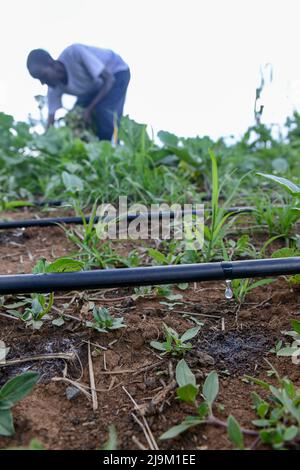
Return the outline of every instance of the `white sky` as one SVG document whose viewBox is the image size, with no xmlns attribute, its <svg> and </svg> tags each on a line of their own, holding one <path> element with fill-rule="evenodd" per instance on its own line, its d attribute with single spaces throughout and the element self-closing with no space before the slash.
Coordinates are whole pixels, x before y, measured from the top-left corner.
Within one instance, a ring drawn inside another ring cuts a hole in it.
<svg viewBox="0 0 300 470">
<path fill-rule="evenodd" d="M 274 80 L 265 93 L 265 122 L 282 123 L 294 107 L 300 109 L 300 0 L 71 0 L 11 0 L 1 4 L 0 29 L 1 71 L 0 78 L 0 110 L 12 114 L 18 119 L 26 119 L 29 112 L 35 113 L 36 107 L 33 95 L 46 93 L 46 88 L 29 76 L 26 67 L 26 57 L 30 50 L 36 48 L 46 48 L 55 58 L 67 46 L 74 42 L 79 42 L 113 49 L 121 55 L 131 67 L 132 77 L 125 110 L 135 120 L 151 125 L 155 132 L 161 129 L 168 130 L 182 136 L 207 135 L 214 137 L 232 134 L 238 135 L 253 123 L 253 110 L 255 89 L 259 82 L 259 67 L 271 61 L 273 67 Z"/>
</svg>

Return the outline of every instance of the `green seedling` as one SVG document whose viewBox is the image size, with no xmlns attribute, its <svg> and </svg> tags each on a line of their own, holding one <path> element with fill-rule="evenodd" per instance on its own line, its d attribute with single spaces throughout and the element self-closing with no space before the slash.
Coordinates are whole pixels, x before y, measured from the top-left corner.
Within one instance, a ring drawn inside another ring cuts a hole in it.
<svg viewBox="0 0 300 470">
<path fill-rule="evenodd" d="M 5 436 L 11 436 L 15 432 L 14 428 L 13 419 L 11 408 L 30 393 L 37 382 L 39 377 L 38 373 L 32 372 L 27 372 L 9 380 L 9 381 L 4 384 L 0 390 L 0 435 Z"/>
<path fill-rule="evenodd" d="M 79 251 L 74 254 L 82 261 L 86 270 L 95 267 L 105 269 L 111 267 L 127 266 L 126 267 L 138 266 L 139 262 L 139 257 L 136 250 L 131 251 L 126 258 L 120 255 L 112 246 L 109 240 L 101 239 L 101 234 L 99 231 L 100 223 L 99 221 L 96 225 L 95 220 L 97 213 L 97 205 L 98 201 L 95 202 L 92 209 L 89 221 L 87 222 L 82 208 L 76 199 L 73 203 L 76 214 L 82 218 L 83 224 L 75 229 L 64 229 L 69 240 L 76 245 Z"/>
<path fill-rule="evenodd" d="M 287 192 L 289 196 L 292 200 L 292 204 L 288 204 L 285 207 L 276 209 L 277 213 L 281 221 L 281 225 L 283 229 L 283 234 L 284 232 L 287 237 L 296 222 L 300 217 L 300 209 L 299 205 L 300 199 L 300 187 L 293 182 L 285 178 L 277 176 L 271 174 L 257 173 L 257 175 L 269 180 L 277 184 Z"/>
<path fill-rule="evenodd" d="M 147 252 L 150 257 L 157 265 L 168 265 L 179 264 L 185 253 L 181 251 L 181 244 L 177 239 L 168 241 L 164 240 L 162 243 L 163 251 L 156 249 L 152 248 L 148 248 Z"/>
<path fill-rule="evenodd" d="M 259 386 L 268 392 L 268 397 L 262 398 L 257 392 L 252 392 L 253 407 L 257 413 L 258 419 L 251 421 L 259 430 L 259 436 L 262 443 L 269 445 L 274 449 L 281 449 L 292 448 L 300 444 L 300 391 L 290 379 L 286 378 L 281 378 L 275 369 L 273 368 L 274 373 L 280 385 L 276 387 L 269 383 L 255 378 L 246 376 L 251 382 Z"/>
<path fill-rule="evenodd" d="M 243 431 L 234 417 L 230 415 L 225 423 L 214 416 L 213 412 L 213 408 L 219 392 L 219 381 L 217 373 L 213 371 L 209 373 L 203 384 L 201 394 L 200 393 L 199 387 L 196 383 L 196 378 L 186 362 L 183 359 L 178 362 L 176 369 L 176 379 L 178 386 L 176 393 L 178 399 L 186 403 L 194 405 L 196 410 L 196 414 L 185 418 L 183 422 L 171 428 L 160 436 L 161 441 L 174 438 L 191 428 L 199 425 L 210 424 L 220 426 L 227 428 L 229 439 L 234 443 L 237 448 L 244 449 L 244 442 Z M 199 405 L 197 399 L 199 394 L 202 401 Z"/>
<path fill-rule="evenodd" d="M 255 200 L 256 209 L 255 214 L 257 224 L 261 226 L 267 225 L 268 231 L 270 236 L 279 235 L 279 234 L 287 238 L 290 237 L 297 221 L 300 216 L 299 210 L 294 207 L 296 205 L 289 200 L 292 199 L 289 195 L 288 200 L 278 197 L 278 200 L 273 201 L 268 197 L 265 196 L 262 200 L 261 196 Z"/>
<path fill-rule="evenodd" d="M 23 313 L 20 313 L 16 310 L 14 310 L 14 314 L 23 320 L 27 326 L 31 326 L 35 329 L 40 329 L 43 324 L 43 320 L 45 320 L 51 312 L 54 302 L 54 294 L 53 292 L 48 295 L 46 294 L 32 294 L 31 299 L 30 305 L 26 307 Z M 44 258 L 38 261 L 33 270 L 33 274 L 53 273 L 72 272 L 80 271 L 83 267 L 83 263 L 79 261 L 63 257 L 55 260 L 54 262 L 50 263 Z M 60 326 L 62 323 L 62 318 L 53 320 L 53 325 Z M 20 304 L 15 304 L 15 308 L 22 305 L 22 301 Z"/>
<path fill-rule="evenodd" d="M 263 279 L 256 281 L 252 279 L 247 278 L 245 279 L 235 279 L 231 281 L 231 286 L 234 298 L 240 304 L 244 302 L 245 298 L 253 289 L 267 285 L 274 282 L 277 279 Z"/>
<path fill-rule="evenodd" d="M 17 201 L 11 200 L 5 200 L 5 198 L 1 198 L 1 194 L 0 197 L 0 211 L 6 211 L 13 210 L 18 208 L 34 206 L 33 205 L 32 203 L 28 201 L 16 200 Z"/>
<path fill-rule="evenodd" d="M 219 202 L 220 198 L 220 192 L 217 159 L 213 151 L 209 151 L 212 167 L 212 184 L 211 207 L 210 225 L 204 225 L 204 240 L 203 253 L 205 261 L 209 261 L 216 255 L 216 250 L 220 248 L 229 228 L 238 216 L 233 213 L 227 211 L 226 208 L 235 195 L 240 184 L 239 180 L 231 194 L 226 201 L 226 205 L 220 206 Z"/>
<path fill-rule="evenodd" d="M 300 322 L 296 319 L 291 320 L 291 325 L 293 329 L 292 331 L 287 331 L 283 334 L 292 338 L 292 343 L 282 347 L 282 342 L 280 343 L 280 347 L 275 348 L 275 352 L 277 356 L 292 357 L 296 365 L 300 363 Z"/>
<path fill-rule="evenodd" d="M 299 239 L 296 235 L 294 246 L 287 247 L 281 248 L 272 253 L 272 258 L 284 258 L 295 257 L 299 256 L 300 252 L 300 244 Z M 283 277 L 286 281 L 289 287 L 292 288 L 300 283 L 300 277 L 299 273 L 294 275 L 288 276 L 283 276 Z"/>
<path fill-rule="evenodd" d="M 199 326 L 189 329 L 184 333 L 180 336 L 174 329 L 164 324 L 165 334 L 165 342 L 151 341 L 150 345 L 154 348 L 160 351 L 164 354 L 179 355 L 184 355 L 188 351 L 192 349 L 192 344 L 188 341 L 194 338 L 198 333 L 201 327 Z"/>
<path fill-rule="evenodd" d="M 277 279 L 263 279 L 256 281 L 255 280 L 248 278 L 243 279 L 235 279 L 230 281 L 230 286 L 231 294 L 240 305 L 245 299 L 245 298 L 253 289 L 267 285 L 274 282 Z M 277 238 L 276 236 L 266 242 L 261 249 L 258 256 L 262 257 L 264 252 L 267 247 L 273 240 Z M 229 261 L 233 257 L 229 255 L 225 247 L 224 243 L 222 243 L 223 254 L 224 260 Z"/>
<path fill-rule="evenodd" d="M 93 309 L 93 322 L 86 322 L 86 326 L 94 329 L 99 332 L 107 333 L 109 331 L 125 328 L 127 326 L 123 322 L 123 318 L 113 318 L 109 313 L 108 309 L 101 307 L 100 308 L 95 306 Z"/>
<path fill-rule="evenodd" d="M 140 298 L 157 298 L 162 297 L 167 299 L 168 300 L 172 301 L 176 300 L 180 300 L 183 298 L 182 294 L 177 294 L 173 293 L 173 287 L 170 285 L 162 285 L 158 286 L 143 286 L 135 288 L 134 289 L 134 293 L 132 296 L 133 299 L 136 300 Z M 180 288 L 180 284 L 178 287 Z"/>
</svg>

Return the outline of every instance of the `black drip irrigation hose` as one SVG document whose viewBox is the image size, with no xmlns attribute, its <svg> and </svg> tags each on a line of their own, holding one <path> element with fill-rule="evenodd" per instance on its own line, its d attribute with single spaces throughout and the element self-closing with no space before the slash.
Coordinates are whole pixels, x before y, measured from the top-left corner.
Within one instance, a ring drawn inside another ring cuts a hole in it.
<svg viewBox="0 0 300 470">
<path fill-rule="evenodd" d="M 9 229 L 33 227 L 47 227 L 59 224 L 72 224 L 83 225 L 83 219 L 82 217 L 74 216 L 68 217 L 58 217 L 52 218 L 32 219 L 5 221 L 0 222 L 0 230 Z M 163 211 L 154 213 L 153 211 L 145 214 L 128 214 L 125 216 L 120 216 L 120 220 L 126 218 L 128 222 L 144 216 L 150 220 L 169 218 L 173 219 L 179 215 L 183 216 L 190 215 L 199 215 L 203 214 L 203 211 L 194 210 L 190 211 L 179 211 L 173 212 Z M 226 213 L 231 213 L 234 215 L 241 213 L 248 213 L 253 212 L 257 209 L 250 207 L 242 207 L 238 208 L 226 208 Z M 95 216 L 94 221 L 96 224 L 100 220 L 110 221 L 115 219 L 114 217 L 101 217 Z M 90 216 L 86 216 L 84 219 L 87 223 L 90 221 Z M 116 219 L 119 219 L 117 215 Z"/>
<path fill-rule="evenodd" d="M 24 228 L 27 227 L 46 227 L 61 224 L 73 224 L 82 225 L 84 221 L 82 217 L 73 216 L 69 217 L 58 217 L 54 218 L 32 219 L 22 220 L 4 221 L 0 222 L 0 229 Z M 144 217 L 150 220 L 162 220 L 165 218 L 169 218 L 173 219 L 178 216 L 195 215 L 199 215 L 203 214 L 203 211 L 196 210 L 184 211 L 168 212 L 170 211 L 151 212 L 144 214 L 127 214 L 114 217 L 110 216 L 98 216 L 94 217 L 94 224 L 101 220 L 109 222 L 116 219 L 118 221 L 126 219 L 128 223 L 139 217 Z M 84 219 L 87 224 L 90 220 L 90 216 L 86 216 Z"/>
<path fill-rule="evenodd" d="M 51 207 L 51 206 L 56 207 L 68 204 L 68 201 L 60 200 L 35 200 L 30 202 L 31 206 L 32 205 L 40 207 L 48 206 Z M 204 196 L 203 199 L 205 201 L 209 201 L 211 198 L 211 194 L 207 194 L 207 196 Z"/>
<path fill-rule="evenodd" d="M 186 282 L 219 281 L 235 279 L 300 274 L 300 256 L 291 258 L 286 258 L 225 262 L 149 267 L 112 269 L 63 273 L 0 275 L 0 295 L 34 293 L 45 293 L 61 291 L 100 289 L 138 286 L 168 284 L 174 284 Z"/>
<path fill-rule="evenodd" d="M 38 200 L 34 201 L 31 203 L 35 206 L 42 207 L 46 206 L 59 207 L 65 204 L 66 204 L 66 202 L 61 200 L 56 200 L 40 201 L 36 201 Z"/>
</svg>

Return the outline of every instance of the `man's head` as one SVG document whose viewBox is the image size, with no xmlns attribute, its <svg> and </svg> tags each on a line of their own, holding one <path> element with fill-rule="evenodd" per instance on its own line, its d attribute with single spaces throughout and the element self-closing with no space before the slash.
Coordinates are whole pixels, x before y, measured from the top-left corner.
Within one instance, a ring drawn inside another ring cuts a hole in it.
<svg viewBox="0 0 300 470">
<path fill-rule="evenodd" d="M 61 68 L 58 62 L 54 60 L 48 52 L 42 49 L 35 49 L 30 52 L 27 59 L 27 66 L 28 70 L 32 77 L 40 80 L 42 84 L 46 84 L 51 87 L 55 87 L 61 82 L 62 78 Z"/>
</svg>

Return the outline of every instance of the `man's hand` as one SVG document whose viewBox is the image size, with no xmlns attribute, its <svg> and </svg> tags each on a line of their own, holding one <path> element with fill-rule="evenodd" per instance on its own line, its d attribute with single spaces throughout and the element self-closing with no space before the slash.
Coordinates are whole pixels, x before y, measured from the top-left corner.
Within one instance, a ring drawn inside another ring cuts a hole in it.
<svg viewBox="0 0 300 470">
<path fill-rule="evenodd" d="M 103 85 L 98 93 L 93 100 L 85 110 L 83 116 L 84 121 L 87 125 L 91 120 L 92 113 L 95 107 L 108 93 L 111 89 L 115 81 L 115 77 L 111 74 L 105 70 L 104 70 L 100 76 L 103 80 Z"/>
</svg>

